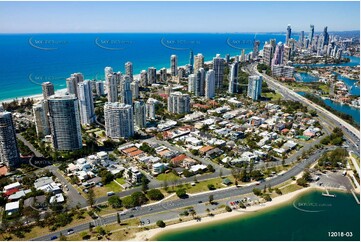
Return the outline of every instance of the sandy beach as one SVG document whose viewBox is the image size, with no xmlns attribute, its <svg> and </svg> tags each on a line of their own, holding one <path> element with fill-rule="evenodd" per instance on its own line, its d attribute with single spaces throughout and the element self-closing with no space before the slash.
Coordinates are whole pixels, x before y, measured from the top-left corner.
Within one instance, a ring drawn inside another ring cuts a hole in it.
<svg viewBox="0 0 361 242">
<path fill-rule="evenodd" d="M 146 231 L 141 232 L 136 234 L 135 238 L 131 239 L 134 241 L 142 241 L 155 239 L 156 236 L 164 232 L 187 227 L 200 225 L 204 225 L 208 223 L 215 222 L 232 218 L 236 218 L 250 213 L 248 212 L 254 212 L 262 210 L 282 204 L 288 202 L 302 193 L 309 191 L 311 189 L 316 189 L 311 187 L 307 187 L 300 190 L 295 191 L 275 198 L 270 202 L 264 203 L 259 205 L 255 205 L 248 207 L 244 210 L 240 210 L 227 213 L 218 214 L 213 217 L 204 217 L 199 223 L 195 220 L 189 221 L 168 226 L 164 228 L 159 228 L 153 229 Z"/>
</svg>

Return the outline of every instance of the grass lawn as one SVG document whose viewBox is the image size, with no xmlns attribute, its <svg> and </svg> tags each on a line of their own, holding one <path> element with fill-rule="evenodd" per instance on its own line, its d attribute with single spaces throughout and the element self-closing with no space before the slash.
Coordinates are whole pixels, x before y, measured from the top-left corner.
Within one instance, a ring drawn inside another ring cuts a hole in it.
<svg viewBox="0 0 361 242">
<path fill-rule="evenodd" d="M 286 194 L 289 193 L 302 189 L 303 187 L 296 184 L 291 184 L 282 188 L 279 189 L 282 191 L 282 194 Z"/>
<path fill-rule="evenodd" d="M 164 180 L 171 181 L 175 180 L 180 179 L 180 177 L 176 175 L 171 172 L 170 172 L 166 174 L 165 173 L 161 174 L 160 174 L 155 178 L 160 181 L 166 181 Z"/>
<path fill-rule="evenodd" d="M 113 181 L 108 184 L 107 184 L 102 187 L 95 187 L 93 188 L 95 195 L 95 197 L 102 197 L 107 195 L 107 191 L 108 192 L 112 191 L 116 193 L 117 192 L 121 192 L 122 190 L 121 186 L 120 186 L 116 183 Z"/>
<path fill-rule="evenodd" d="M 274 100 L 282 99 L 282 95 L 276 92 L 277 93 L 273 93 L 269 92 L 270 93 L 264 93 L 263 96 L 267 98 L 271 98 L 269 99 Z"/>
<path fill-rule="evenodd" d="M 116 180 L 119 184 L 123 184 L 122 185 L 126 183 L 125 179 L 123 178 L 117 178 Z"/>
<path fill-rule="evenodd" d="M 355 159 L 356 159 L 356 160 L 360 166 L 360 159 L 356 154 L 352 153 L 351 152 L 351 156 Z"/>
</svg>

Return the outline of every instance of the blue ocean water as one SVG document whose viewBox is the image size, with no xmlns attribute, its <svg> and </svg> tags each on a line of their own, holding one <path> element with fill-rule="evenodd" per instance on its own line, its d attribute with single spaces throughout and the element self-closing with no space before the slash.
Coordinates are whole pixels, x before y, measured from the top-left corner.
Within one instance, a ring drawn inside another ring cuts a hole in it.
<svg viewBox="0 0 361 242">
<path fill-rule="evenodd" d="M 122 33 L 118 34 L 93 34 L 0 34 L 0 87 L 0 100 L 32 95 L 41 93 L 40 84 L 45 81 L 52 81 L 57 89 L 65 88 L 65 80 L 71 73 L 80 72 L 88 79 L 104 80 L 104 67 L 111 66 L 114 71 L 124 71 L 124 63 L 130 60 L 133 64 L 134 74 L 138 74 L 142 70 L 152 66 L 158 69 L 163 67 L 170 68 L 170 55 L 174 54 L 178 55 L 178 65 L 184 65 L 189 63 L 189 50 L 193 49 L 194 55 L 201 53 L 205 56 L 205 60 L 211 60 L 217 53 L 224 57 L 227 53 L 232 56 L 240 54 L 243 48 L 248 52 L 252 51 L 254 39 L 260 40 L 260 49 L 262 49 L 265 42 L 272 38 L 285 42 L 285 36 L 281 34 L 223 34 L 145 34 L 141 33 L 137 34 Z"/>
</svg>

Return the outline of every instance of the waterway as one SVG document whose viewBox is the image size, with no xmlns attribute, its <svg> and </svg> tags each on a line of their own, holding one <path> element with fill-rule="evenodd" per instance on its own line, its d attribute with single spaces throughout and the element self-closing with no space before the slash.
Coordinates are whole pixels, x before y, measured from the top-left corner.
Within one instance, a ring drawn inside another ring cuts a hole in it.
<svg viewBox="0 0 361 242">
<path fill-rule="evenodd" d="M 205 225 L 194 226 L 190 228 L 173 231 L 158 236 L 157 240 L 166 241 L 214 241 L 218 240 L 229 241 L 235 240 L 246 241 L 275 241 L 314 240 L 312 241 L 350 240 L 359 241 L 360 237 L 360 229 L 359 206 L 351 194 L 336 192 L 337 198 L 326 197 L 322 196 L 320 191 L 314 190 L 303 194 L 292 200 L 275 208 L 270 208 L 266 210 L 235 218 L 223 221 L 219 221 Z M 340 236 L 333 237 L 331 232 L 340 232 Z"/>
</svg>

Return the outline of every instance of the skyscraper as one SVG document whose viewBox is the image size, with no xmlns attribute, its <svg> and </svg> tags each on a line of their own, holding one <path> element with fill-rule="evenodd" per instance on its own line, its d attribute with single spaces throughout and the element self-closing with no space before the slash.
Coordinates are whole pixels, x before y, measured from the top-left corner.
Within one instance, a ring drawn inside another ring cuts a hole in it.
<svg viewBox="0 0 361 242">
<path fill-rule="evenodd" d="M 240 62 L 242 62 L 242 63 L 246 61 L 245 50 L 246 49 L 242 49 L 240 58 Z"/>
<path fill-rule="evenodd" d="M 93 97 L 91 84 L 89 80 L 86 80 L 78 84 L 78 98 L 79 104 L 80 118 L 81 124 L 85 125 L 89 125 L 93 123 L 95 120 Z"/>
<path fill-rule="evenodd" d="M 304 31 L 301 31 L 299 41 L 300 47 L 303 48 L 304 46 L 304 39 L 305 41 L 304 36 Z"/>
<path fill-rule="evenodd" d="M 132 96 L 133 100 L 135 100 L 139 98 L 139 82 L 138 80 L 134 80 L 131 84 L 131 88 Z"/>
<path fill-rule="evenodd" d="M 205 92 L 205 80 L 206 74 L 204 68 L 200 68 L 197 73 L 197 79 L 199 79 L 199 89 L 198 87 L 197 92 L 199 92 L 199 96 L 204 96 Z"/>
<path fill-rule="evenodd" d="M 262 77 L 260 76 L 249 76 L 248 79 L 248 87 L 247 96 L 253 100 L 258 100 L 261 94 L 262 90 Z"/>
<path fill-rule="evenodd" d="M 181 114 L 189 113 L 190 109 L 190 97 L 188 94 L 184 94 L 180 92 L 172 92 L 168 98 L 168 112 L 172 113 Z"/>
<path fill-rule="evenodd" d="M 148 69 L 147 76 L 148 84 L 150 85 L 156 83 L 156 68 L 152 67 L 149 67 Z"/>
<path fill-rule="evenodd" d="M 194 69 L 193 70 L 194 66 L 194 56 L 192 48 L 190 51 L 189 66 L 190 66 L 189 69 L 189 73 L 187 74 L 192 74 Z"/>
<path fill-rule="evenodd" d="M 12 113 L 5 111 L 0 111 L 0 162 L 6 165 L 11 170 L 12 170 L 18 165 L 20 160 L 16 137 L 16 134 L 12 117 Z"/>
<path fill-rule="evenodd" d="M 134 107 L 135 125 L 139 128 L 145 128 L 146 126 L 146 109 L 145 105 L 143 101 L 135 101 L 134 103 Z"/>
<path fill-rule="evenodd" d="M 215 75 L 215 71 L 211 69 L 212 70 L 207 71 L 205 81 L 205 98 L 210 99 L 214 98 L 215 94 L 215 82 L 216 78 Z"/>
<path fill-rule="evenodd" d="M 50 96 L 53 95 L 54 95 L 55 91 L 54 93 L 54 85 L 50 82 L 43 82 L 42 85 L 42 90 L 43 98 L 46 99 Z"/>
<path fill-rule="evenodd" d="M 217 54 L 215 58 L 213 58 L 213 68 L 215 75 L 215 88 L 218 89 L 222 88 L 224 76 L 225 60 L 222 58 L 221 58 L 220 54 Z"/>
<path fill-rule="evenodd" d="M 312 47 L 314 35 L 314 25 L 310 25 L 309 42 L 310 41 L 309 45 L 311 45 Z"/>
<path fill-rule="evenodd" d="M 121 81 L 120 86 L 120 95 L 119 93 L 120 98 L 120 102 L 125 104 L 132 105 L 132 96 L 131 83 L 130 78 L 128 75 L 124 75 Z"/>
<path fill-rule="evenodd" d="M 178 66 L 178 59 L 176 55 L 171 55 L 170 62 L 171 76 L 177 76 L 178 68 L 177 70 Z"/>
<path fill-rule="evenodd" d="M 282 64 L 287 65 L 288 61 L 291 61 L 291 47 L 287 45 L 284 45 L 283 58 L 283 63 L 279 63 Z"/>
<path fill-rule="evenodd" d="M 288 42 L 291 37 L 291 26 L 290 23 L 287 27 L 286 40 L 286 42 L 284 43 L 288 44 Z"/>
<path fill-rule="evenodd" d="M 97 96 L 103 96 L 104 94 L 104 82 L 102 81 L 97 81 L 96 84 L 96 92 Z"/>
<path fill-rule="evenodd" d="M 196 92 L 197 83 L 196 83 L 197 81 L 197 77 L 196 79 L 197 75 L 195 74 L 190 74 L 188 77 L 188 92 L 191 93 L 195 94 Z"/>
<path fill-rule="evenodd" d="M 125 74 L 129 76 L 130 80 L 133 81 L 133 66 L 132 62 L 126 62 L 125 65 Z"/>
<path fill-rule="evenodd" d="M 116 73 L 112 74 L 108 74 L 106 78 L 106 84 L 107 92 L 108 102 L 117 102 L 118 100 L 118 82 Z"/>
<path fill-rule="evenodd" d="M 146 70 L 142 70 L 140 74 L 140 86 L 144 87 L 148 85 L 147 72 Z"/>
<path fill-rule="evenodd" d="M 323 35 L 324 39 L 323 42 L 323 46 L 328 45 L 329 41 L 329 35 L 327 29 L 328 28 L 327 25 L 324 29 Z"/>
<path fill-rule="evenodd" d="M 272 57 L 273 53 L 273 47 L 271 45 L 266 42 L 265 46 L 264 44 L 263 53 L 263 60 L 264 64 L 268 65 L 266 66 L 271 66 Z"/>
<path fill-rule="evenodd" d="M 84 77 L 83 77 L 82 73 L 72 73 L 70 77 L 66 79 L 67 92 L 70 94 L 74 94 L 77 98 L 78 96 L 78 83 L 82 82 L 84 81 Z"/>
<path fill-rule="evenodd" d="M 107 80 L 108 73 L 109 74 L 113 74 L 113 70 L 112 67 L 105 67 L 104 72 L 105 76 L 105 80 Z"/>
<path fill-rule="evenodd" d="M 147 119 L 154 120 L 156 117 L 156 107 L 155 107 L 157 102 L 159 102 L 155 99 L 151 98 L 149 98 L 146 103 L 146 117 Z"/>
<path fill-rule="evenodd" d="M 33 112 L 36 130 L 38 137 L 43 137 L 50 134 L 50 130 L 48 116 L 47 117 L 48 109 L 48 105 L 46 100 L 43 100 L 38 103 L 33 105 Z"/>
<path fill-rule="evenodd" d="M 49 114 L 49 122 L 51 131 L 52 141 L 54 149 L 62 151 L 70 151 L 80 149 L 82 148 L 82 141 L 80 120 L 78 100 L 72 93 L 68 95 L 56 95 L 50 96 L 48 100 Z"/>
<path fill-rule="evenodd" d="M 198 68 L 203 68 L 204 66 L 204 56 L 200 53 L 198 53 L 194 58 L 194 73 L 200 69 Z"/>
<path fill-rule="evenodd" d="M 104 107 L 104 116 L 105 122 L 106 136 L 115 139 L 132 137 L 134 134 L 134 129 L 133 110 L 131 105 L 116 102 L 112 103 L 107 102 Z"/>
<path fill-rule="evenodd" d="M 283 64 L 283 57 L 284 47 L 282 43 L 283 42 L 279 42 L 276 47 L 275 52 L 273 56 L 272 62 L 272 66 L 275 65 Z"/>
<path fill-rule="evenodd" d="M 258 57 L 259 53 L 259 48 L 260 42 L 259 40 L 255 40 L 254 42 L 253 49 L 253 55 L 252 57 L 253 59 Z"/>
<path fill-rule="evenodd" d="M 160 74 L 160 81 L 164 83 L 167 83 L 167 69 L 165 68 L 161 68 L 159 72 Z"/>
<path fill-rule="evenodd" d="M 229 76 L 229 82 L 228 93 L 237 93 L 238 91 L 238 72 L 239 64 L 236 60 L 231 66 L 231 68 Z"/>
</svg>

